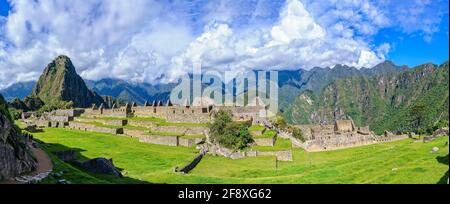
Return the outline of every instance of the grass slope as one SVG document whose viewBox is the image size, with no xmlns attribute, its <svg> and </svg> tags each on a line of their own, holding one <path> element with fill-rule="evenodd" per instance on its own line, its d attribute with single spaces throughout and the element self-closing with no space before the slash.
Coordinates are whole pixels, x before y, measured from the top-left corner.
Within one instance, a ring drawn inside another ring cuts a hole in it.
<svg viewBox="0 0 450 204">
<path fill-rule="evenodd" d="M 142 180 L 151 183 L 431 183 L 446 182 L 448 175 L 448 146 L 443 145 L 448 137 L 439 138 L 429 143 L 416 142 L 412 139 L 335 151 L 311 153 L 298 149 L 293 150 L 294 162 L 276 162 L 274 157 L 254 157 L 237 160 L 233 160 L 222 157 L 207 155 L 192 172 L 186 175 L 177 174 L 172 172 L 173 167 L 185 165 L 197 155 L 195 148 L 173 147 L 140 143 L 135 139 L 107 134 L 95 133 L 63 129 L 55 129 L 49 128 L 40 133 L 35 133 L 35 137 L 49 144 L 46 150 L 53 151 L 74 148 L 79 149 L 81 158 L 107 157 L 113 158 L 115 165 L 125 170 L 127 178 L 121 179 L 89 174 L 78 169 L 72 169 L 66 175 L 68 180 L 74 183 L 142 183 Z M 66 169 L 72 166 L 61 162 L 52 156 L 55 161 L 55 169 Z M 436 153 L 430 153 L 431 148 L 436 146 L 441 149 Z"/>
</svg>

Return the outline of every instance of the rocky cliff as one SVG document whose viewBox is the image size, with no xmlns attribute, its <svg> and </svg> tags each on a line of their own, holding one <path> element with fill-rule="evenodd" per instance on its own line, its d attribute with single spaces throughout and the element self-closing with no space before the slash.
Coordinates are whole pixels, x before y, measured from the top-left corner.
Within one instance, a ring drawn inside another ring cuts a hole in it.
<svg viewBox="0 0 450 204">
<path fill-rule="evenodd" d="M 32 91 L 32 96 L 37 96 L 46 104 L 51 104 L 60 101 L 72 101 L 74 107 L 89 107 L 93 104 L 100 105 L 104 100 L 96 93 L 88 89 L 84 81 L 76 72 L 75 68 L 70 59 L 66 56 L 59 56 L 48 65 L 47 65 L 43 73 L 34 87 Z"/>
<path fill-rule="evenodd" d="M 34 170 L 36 167 L 36 162 L 32 155 L 27 148 L 25 139 L 21 136 L 19 128 L 15 126 L 8 111 L 6 102 L 1 94 L 0 96 L 0 181 Z"/>
</svg>

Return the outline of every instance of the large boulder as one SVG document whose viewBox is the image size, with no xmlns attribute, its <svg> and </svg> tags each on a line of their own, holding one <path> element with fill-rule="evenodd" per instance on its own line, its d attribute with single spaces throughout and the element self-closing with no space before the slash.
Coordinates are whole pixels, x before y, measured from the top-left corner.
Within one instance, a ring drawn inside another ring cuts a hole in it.
<svg viewBox="0 0 450 204">
<path fill-rule="evenodd" d="M 66 150 L 68 151 L 63 151 L 53 152 L 53 154 L 63 161 L 66 162 L 71 162 L 76 160 L 76 151 L 74 150 Z"/>
<path fill-rule="evenodd" d="M 2 95 L 0 95 L 0 181 L 5 180 L 36 169 L 37 164 L 30 151 L 27 149 L 26 140 L 27 139 L 23 138 L 19 128 L 15 126 L 8 111 L 6 102 L 4 100 Z"/>
<path fill-rule="evenodd" d="M 108 174 L 113 175 L 118 177 L 122 177 L 122 175 L 120 171 L 113 165 L 112 159 L 100 158 L 95 158 L 78 164 L 79 167 L 90 172 L 95 173 Z"/>
</svg>

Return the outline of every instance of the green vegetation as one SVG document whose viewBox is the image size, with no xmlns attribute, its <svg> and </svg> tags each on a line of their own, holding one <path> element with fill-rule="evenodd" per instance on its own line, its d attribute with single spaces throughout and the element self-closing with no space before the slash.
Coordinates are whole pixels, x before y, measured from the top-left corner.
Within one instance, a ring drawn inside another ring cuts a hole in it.
<svg viewBox="0 0 450 204">
<path fill-rule="evenodd" d="M 305 139 L 301 130 L 298 128 L 294 126 L 288 124 L 285 119 L 281 114 L 277 114 L 275 118 L 275 119 L 272 120 L 273 125 L 278 128 L 284 131 L 286 131 L 292 133 L 293 137 L 294 137 L 304 142 L 305 140 Z"/>
<path fill-rule="evenodd" d="M 248 127 L 251 126 L 246 123 L 239 123 L 232 121 L 231 113 L 223 110 L 219 110 L 215 115 L 215 120 L 210 126 L 210 132 L 212 141 L 224 146 L 228 148 L 237 149 L 242 149 L 248 146 L 253 140 L 249 132 Z"/>
<path fill-rule="evenodd" d="M 248 128 L 248 129 L 250 132 L 255 131 L 261 131 L 265 130 L 265 127 L 260 125 L 253 125 Z"/>
<path fill-rule="evenodd" d="M 84 160 L 100 157 L 113 158 L 114 164 L 119 168 L 123 169 L 122 173 L 128 178 L 121 179 L 103 175 L 90 174 L 78 169 L 59 160 L 50 154 L 54 163 L 56 172 L 69 169 L 69 173 L 64 173 L 64 178 L 74 183 L 144 183 L 142 181 L 160 183 L 177 183 L 182 182 L 183 176 L 172 173 L 172 168 L 176 166 L 181 166 L 191 161 L 197 154 L 195 148 L 179 147 L 172 147 L 138 142 L 137 138 L 121 137 L 110 134 L 106 134 L 64 129 L 46 128 L 43 132 L 34 134 L 34 136 L 47 144 L 44 147 L 47 152 L 61 151 L 71 149 L 75 149 L 79 154 L 79 159 Z M 54 183 L 51 179 L 43 183 Z"/>
<path fill-rule="evenodd" d="M 254 146 L 250 147 L 250 149 L 260 151 L 276 151 L 287 150 L 291 150 L 292 148 L 292 144 L 290 140 L 288 139 L 280 138 L 278 137 L 273 147 L 269 146 Z"/>
<path fill-rule="evenodd" d="M 402 133 L 413 131 L 417 133 L 423 133 L 440 120 L 444 120 L 448 121 L 449 93 L 449 71 L 448 62 L 439 66 L 428 64 L 423 65 L 400 72 L 387 75 L 377 75 L 372 77 L 364 76 L 356 76 L 338 79 L 327 86 L 320 92 L 304 91 L 297 99 L 284 113 L 284 115 L 288 122 L 296 124 L 304 124 L 319 123 L 319 120 L 335 121 L 334 115 L 337 111 L 351 117 L 357 126 L 369 126 L 377 134 L 381 134 L 386 130 Z"/>
<path fill-rule="evenodd" d="M 195 148 L 176 147 L 139 143 L 137 139 L 106 134 L 79 131 L 64 129 L 55 129 L 49 128 L 40 133 L 34 133 L 35 137 L 47 143 L 46 150 L 50 152 L 59 150 L 76 149 L 80 152 L 81 158 L 89 158 L 100 157 L 113 158 L 115 165 L 122 168 L 128 178 L 121 179 L 89 174 L 83 171 L 75 169 L 53 157 L 56 171 L 67 169 L 70 171 L 62 177 L 74 183 L 140 183 L 144 181 L 152 183 L 433 183 L 446 183 L 448 175 L 448 146 L 444 145 L 449 137 L 442 137 L 428 143 L 417 142 L 411 139 L 334 151 L 308 153 L 300 149 L 293 148 L 293 162 L 276 162 L 273 156 L 257 157 L 252 157 L 236 160 L 215 156 L 207 155 L 192 172 L 186 175 L 177 174 L 172 172 L 172 168 L 188 163 L 197 154 Z M 276 146 L 287 146 L 282 139 L 278 138 Z M 436 146 L 441 149 L 435 153 L 430 153 L 431 148 Z M 262 147 L 256 147 L 262 150 L 266 150 Z"/>
</svg>

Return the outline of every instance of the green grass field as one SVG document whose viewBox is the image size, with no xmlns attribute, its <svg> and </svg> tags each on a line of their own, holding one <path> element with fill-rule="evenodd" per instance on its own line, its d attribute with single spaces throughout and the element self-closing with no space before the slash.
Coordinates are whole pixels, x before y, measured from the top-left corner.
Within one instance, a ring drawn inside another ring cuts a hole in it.
<svg viewBox="0 0 450 204">
<path fill-rule="evenodd" d="M 44 148 L 49 152 L 67 149 L 77 149 L 80 153 L 80 159 L 88 159 L 96 157 L 113 158 L 114 164 L 125 172 L 126 178 L 114 178 L 109 176 L 89 174 L 59 160 L 51 155 L 55 164 L 55 171 L 68 170 L 62 177 L 74 183 L 432 183 L 446 182 L 448 175 L 448 147 L 444 143 L 448 141 L 448 137 L 442 137 L 428 143 L 417 142 L 411 139 L 341 150 L 325 152 L 308 153 L 300 149 L 293 149 L 294 162 L 276 162 L 273 156 L 248 158 L 237 160 L 233 160 L 222 157 L 207 155 L 192 172 L 185 175 L 173 173 L 172 169 L 176 166 L 183 166 L 193 159 L 197 154 L 196 148 L 173 147 L 143 143 L 139 143 L 136 139 L 107 134 L 87 132 L 72 130 L 47 128 L 41 133 L 34 133 L 36 138 L 48 143 Z M 431 148 L 436 146 L 441 149 L 435 153 L 430 153 Z M 54 183 L 54 178 L 48 178 L 43 183 Z"/>
</svg>

